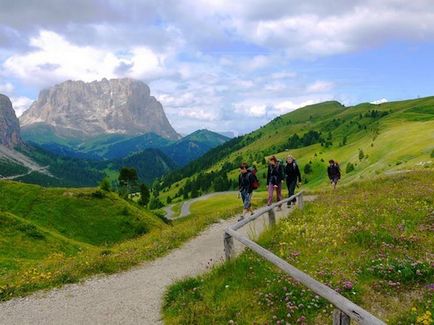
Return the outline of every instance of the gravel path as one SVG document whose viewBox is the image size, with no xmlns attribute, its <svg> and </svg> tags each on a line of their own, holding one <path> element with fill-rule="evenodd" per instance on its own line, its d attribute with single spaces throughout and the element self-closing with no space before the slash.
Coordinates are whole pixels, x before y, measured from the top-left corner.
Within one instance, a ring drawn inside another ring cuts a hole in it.
<svg viewBox="0 0 434 325">
<path fill-rule="evenodd" d="M 113 275 L 96 277 L 79 284 L 70 285 L 46 292 L 40 292 L 25 298 L 16 299 L 0 304 L 0 324 L 10 325 L 19 324 L 161 324 L 160 315 L 161 304 L 165 288 L 175 281 L 188 276 L 192 276 L 206 272 L 213 265 L 224 260 L 223 241 L 224 229 L 236 222 L 237 217 L 214 224 L 196 237 L 166 256 L 127 271 Z M 244 227 L 241 231 L 252 236 L 262 231 L 266 223 L 265 218 L 261 217 L 256 222 Z M 281 211 L 277 211 L 276 218 L 286 216 L 290 211 L 285 206 Z M 243 248 L 236 240 L 235 251 L 240 252 Z M 309 201 L 309 196 L 304 199 Z"/>
<path fill-rule="evenodd" d="M 191 204 L 201 200 L 204 200 L 211 197 L 223 194 L 236 194 L 239 192 L 235 191 L 225 191 L 223 192 L 217 192 L 206 194 L 197 198 L 191 199 L 187 201 L 185 201 L 181 207 L 181 211 L 179 216 L 175 216 L 175 212 L 173 210 L 173 205 L 167 206 L 162 209 L 166 212 L 165 218 L 171 220 L 175 220 L 181 218 L 187 217 L 191 214 L 190 210 Z"/>
<path fill-rule="evenodd" d="M 164 212 L 165 210 L 166 215 L 164 216 L 166 219 L 173 220 L 177 218 L 174 217 L 175 213 L 173 210 L 173 206 L 171 205 L 169 206 L 163 207 Z"/>
<path fill-rule="evenodd" d="M 189 200 L 183 203 L 183 204 L 181 208 L 181 213 L 179 217 L 179 218 L 184 217 L 185 217 L 191 214 L 190 210 L 191 204 L 195 203 L 195 202 L 207 199 L 211 197 L 223 194 L 236 194 L 239 192 L 235 191 L 227 191 L 223 192 L 216 192 L 207 194 L 194 199 Z"/>
</svg>

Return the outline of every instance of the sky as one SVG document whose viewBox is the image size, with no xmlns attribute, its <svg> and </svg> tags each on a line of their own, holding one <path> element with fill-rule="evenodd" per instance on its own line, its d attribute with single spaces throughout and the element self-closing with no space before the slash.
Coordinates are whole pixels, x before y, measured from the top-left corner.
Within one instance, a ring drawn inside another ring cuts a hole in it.
<svg viewBox="0 0 434 325">
<path fill-rule="evenodd" d="M 150 86 L 151 92 L 162 104 L 170 122 L 179 133 L 185 134 L 204 128 L 220 132 L 232 132 L 236 135 L 251 131 L 265 124 L 277 116 L 306 105 L 328 100 L 337 100 L 346 105 L 353 105 L 362 102 L 383 102 L 434 95 L 434 0 L 243 0 L 74 0 L 0 0 L 0 93 L 10 96 L 18 116 L 38 97 L 39 91 L 67 80 L 79 80 L 88 81 L 127 77 L 141 80 Z"/>
</svg>

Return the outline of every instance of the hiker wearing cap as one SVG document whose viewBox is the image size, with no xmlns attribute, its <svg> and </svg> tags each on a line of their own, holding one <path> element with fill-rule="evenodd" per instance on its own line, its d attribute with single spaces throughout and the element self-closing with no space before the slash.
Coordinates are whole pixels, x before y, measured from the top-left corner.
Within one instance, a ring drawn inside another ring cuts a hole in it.
<svg viewBox="0 0 434 325">
<path fill-rule="evenodd" d="M 301 183 L 301 174 L 298 166 L 296 162 L 294 157 L 290 155 L 289 154 L 286 161 L 287 161 L 285 168 L 285 177 L 288 190 L 288 197 L 290 197 L 294 195 L 295 189 L 297 185 Z M 288 201 L 287 205 L 289 206 L 296 203 L 296 198 L 292 199 L 294 200 Z"/>
</svg>

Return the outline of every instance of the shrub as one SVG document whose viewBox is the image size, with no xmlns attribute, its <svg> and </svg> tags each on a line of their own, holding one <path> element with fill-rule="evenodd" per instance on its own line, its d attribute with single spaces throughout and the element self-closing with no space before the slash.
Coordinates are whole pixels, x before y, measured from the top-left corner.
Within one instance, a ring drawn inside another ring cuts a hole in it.
<svg viewBox="0 0 434 325">
<path fill-rule="evenodd" d="M 433 149 L 430 156 L 432 158 L 434 158 L 434 149 Z"/>
<path fill-rule="evenodd" d="M 106 177 L 101 180 L 103 181 L 101 181 L 99 186 L 102 191 L 109 192 L 111 191 L 111 187 L 110 182 L 108 178 L 109 177 Z"/>
<path fill-rule="evenodd" d="M 163 207 L 163 205 L 161 201 L 157 198 L 153 197 L 150 201 L 149 205 L 149 209 L 153 210 L 158 209 L 162 207 Z"/>
<path fill-rule="evenodd" d="M 350 161 L 346 166 L 346 172 L 347 174 L 353 171 L 354 171 L 355 167 L 354 166 Z"/>
<path fill-rule="evenodd" d="M 97 190 L 91 193 L 91 197 L 100 199 L 105 198 L 106 195 L 105 194 L 102 190 Z"/>
<path fill-rule="evenodd" d="M 148 188 L 145 184 L 141 184 L 140 187 L 140 202 L 143 206 L 147 206 L 149 202 L 150 196 L 150 192 Z"/>
<path fill-rule="evenodd" d="M 312 172 L 312 168 L 311 164 L 306 164 L 304 168 L 304 173 L 306 174 L 310 174 Z"/>
<path fill-rule="evenodd" d="M 41 240 L 45 238 L 44 234 L 39 231 L 34 225 L 28 224 L 23 224 L 18 227 L 19 232 L 20 231 L 29 237 L 30 237 L 34 239 Z"/>
<path fill-rule="evenodd" d="M 364 153 L 362 149 L 359 149 L 359 156 L 358 154 L 359 160 L 361 160 L 365 157 Z"/>
</svg>

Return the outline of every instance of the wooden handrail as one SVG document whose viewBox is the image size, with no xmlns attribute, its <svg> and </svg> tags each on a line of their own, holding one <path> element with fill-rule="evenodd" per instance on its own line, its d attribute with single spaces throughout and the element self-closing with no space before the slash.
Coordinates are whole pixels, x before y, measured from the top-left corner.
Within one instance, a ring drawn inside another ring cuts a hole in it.
<svg viewBox="0 0 434 325">
<path fill-rule="evenodd" d="M 250 222 L 255 220 L 267 212 L 269 213 L 270 222 L 272 223 L 274 219 L 274 208 L 294 199 L 298 197 L 299 208 L 303 208 L 303 192 L 299 193 L 260 210 L 255 213 L 251 216 L 236 223 L 225 230 L 224 243 L 226 259 L 228 260 L 233 257 L 233 238 L 235 238 L 247 247 L 278 267 L 297 281 L 301 283 L 320 296 L 327 300 L 337 308 L 333 315 L 333 325 L 345 325 L 350 323 L 350 318 L 357 321 L 363 325 L 385 325 L 385 323 L 359 306 L 355 304 L 329 287 L 311 277 L 253 241 L 240 234 L 237 230 Z"/>
</svg>

